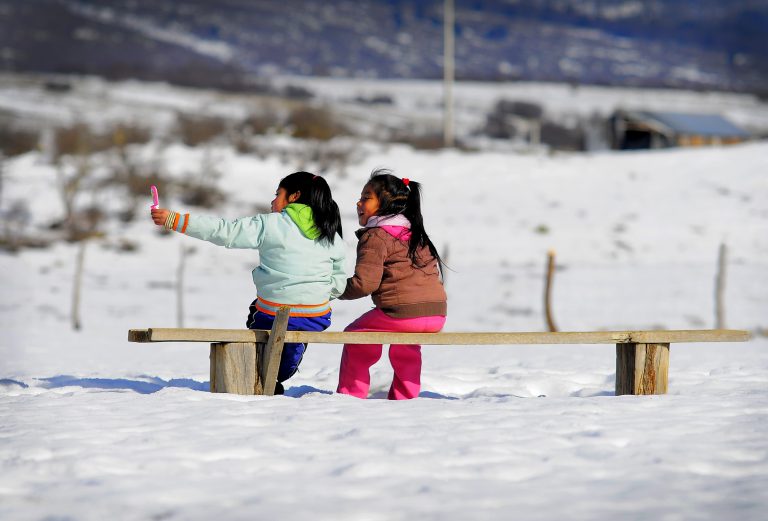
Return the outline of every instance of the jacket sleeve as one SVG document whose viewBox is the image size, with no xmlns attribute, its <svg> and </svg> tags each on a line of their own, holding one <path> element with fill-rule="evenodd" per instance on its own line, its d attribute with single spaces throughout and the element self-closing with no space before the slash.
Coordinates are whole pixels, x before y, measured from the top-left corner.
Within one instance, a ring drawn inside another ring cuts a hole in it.
<svg viewBox="0 0 768 521">
<path fill-rule="evenodd" d="M 386 245 L 382 239 L 370 232 L 366 232 L 361 236 L 357 248 L 357 257 L 354 275 L 347 280 L 346 287 L 339 300 L 351 300 L 361 298 L 371 294 L 379 288 L 382 280 L 384 269 L 384 261 L 386 257 Z"/>
<path fill-rule="evenodd" d="M 224 219 L 205 216 L 194 216 L 190 215 L 188 224 L 185 231 L 186 235 L 228 248 L 248 248 L 257 249 L 262 245 L 265 233 L 264 215 L 259 215 L 229 221 Z"/>
<path fill-rule="evenodd" d="M 347 281 L 345 269 L 345 260 L 346 256 L 345 249 L 346 249 L 342 238 L 337 235 L 334 242 L 335 246 L 333 255 L 331 259 L 332 263 L 331 288 L 330 299 L 336 299 L 344 292 Z"/>
</svg>

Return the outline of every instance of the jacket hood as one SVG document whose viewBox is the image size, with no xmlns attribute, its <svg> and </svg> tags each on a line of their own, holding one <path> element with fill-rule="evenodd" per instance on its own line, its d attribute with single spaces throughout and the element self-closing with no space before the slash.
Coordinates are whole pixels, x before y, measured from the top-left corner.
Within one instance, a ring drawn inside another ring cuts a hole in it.
<svg viewBox="0 0 768 521">
<path fill-rule="evenodd" d="M 312 209 L 308 205 L 297 203 L 290 203 L 283 210 L 294 222 L 297 225 L 304 236 L 315 241 L 320 236 L 320 232 L 315 223 Z"/>
</svg>

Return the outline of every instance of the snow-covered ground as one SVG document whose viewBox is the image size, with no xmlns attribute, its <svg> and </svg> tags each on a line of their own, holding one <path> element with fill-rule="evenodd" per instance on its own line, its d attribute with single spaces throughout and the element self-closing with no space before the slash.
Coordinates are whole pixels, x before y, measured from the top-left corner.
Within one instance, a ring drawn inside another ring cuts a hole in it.
<svg viewBox="0 0 768 521">
<path fill-rule="evenodd" d="M 60 76 L 56 80 L 72 88 L 65 94 L 47 91 L 39 76 L 0 74 L 0 113 L 17 115 L 16 125 L 28 125 L 43 121 L 61 125 L 85 122 L 97 129 L 121 122 L 141 126 L 150 123 L 161 134 L 174 125 L 177 112 L 241 121 L 253 112 L 289 110 L 292 105 L 279 102 L 274 96 L 252 96 L 134 81 L 110 82 L 94 77 Z M 547 119 L 570 125 L 593 116 L 605 118 L 618 109 L 719 114 L 756 135 L 768 135 L 768 104 L 755 95 L 738 93 L 604 87 L 525 82 L 498 83 L 457 82 L 453 89 L 456 137 L 466 138 L 482 127 L 498 100 L 528 102 L 541 106 Z M 304 77 L 276 77 L 273 82 L 275 88 L 300 87 L 314 95 L 313 103 L 329 106 L 354 128 L 367 133 L 374 127 L 400 128 L 414 126 L 422 130 L 442 129 L 443 85 L 437 81 L 376 80 Z M 362 104 L 358 101 L 380 98 L 388 98 L 392 103 Z"/>
<path fill-rule="evenodd" d="M 448 262 L 449 317 L 447 331 L 543 331 L 542 293 L 546 251 L 555 249 L 554 316 L 561 330 L 713 328 L 716 260 L 721 241 L 729 245 L 725 300 L 727 327 L 751 330 L 754 339 L 744 344 L 673 344 L 667 396 L 614 397 L 615 349 L 612 345 L 424 347 L 423 396 L 407 403 L 384 400 L 392 373 L 385 356 L 373 369 L 372 399 L 365 401 L 334 394 L 341 346 L 312 345 L 284 397 L 249 397 L 208 393 L 208 346 L 201 344 L 131 344 L 126 341 L 128 328 L 176 326 L 176 272 L 181 246 L 196 247 L 186 261 L 184 326 L 241 328 L 254 293 L 249 272 L 258 259 L 251 252 L 227 250 L 176 235 L 161 235 L 148 219 L 128 224 L 109 223 L 107 237 L 88 244 L 82 298 L 82 331 L 72 331 L 69 321 L 76 244 L 0 256 L 0 519 L 284 519 L 666 519 L 766 519 L 768 496 L 768 143 L 757 143 L 712 149 L 627 153 L 528 155 L 456 151 L 424 152 L 367 143 L 363 160 L 327 175 L 342 210 L 351 271 L 354 258 L 355 201 L 371 169 L 384 165 L 423 184 L 426 227 Z M 259 158 L 213 148 L 219 186 L 230 198 L 216 213 L 232 218 L 269 201 L 279 180 L 296 166 L 273 157 Z M 60 215 L 55 172 L 36 152 L 5 162 L 2 201 L 27 200 L 33 229 Z M 200 169 L 203 151 L 174 145 L 155 152 L 172 178 Z M 368 300 L 335 304 L 333 330 L 339 330 L 371 305 Z M 178 210 L 189 210 L 163 193 L 160 201 Z M 136 242 L 136 252 L 119 252 L 120 241 Z"/>
</svg>

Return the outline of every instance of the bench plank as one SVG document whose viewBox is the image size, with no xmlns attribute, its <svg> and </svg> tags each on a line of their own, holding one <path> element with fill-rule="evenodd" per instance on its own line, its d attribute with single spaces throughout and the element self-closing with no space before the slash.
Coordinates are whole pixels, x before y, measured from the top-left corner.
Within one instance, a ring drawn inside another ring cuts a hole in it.
<svg viewBox="0 0 768 521">
<path fill-rule="evenodd" d="M 285 333 L 284 342 L 339 344 L 378 344 L 470 345 L 545 344 L 657 344 L 711 342 L 742 342 L 750 339 L 750 332 L 742 330 L 661 330 L 657 331 L 608 331 L 586 332 L 517 332 L 513 333 L 491 332 L 409 333 L 379 332 L 312 332 L 290 331 Z M 269 340 L 270 332 L 261 330 L 231 329 L 199 329 L 152 328 L 148 329 L 133 329 L 129 331 L 128 340 L 134 342 L 248 342 L 265 343 Z"/>
<path fill-rule="evenodd" d="M 266 343 L 269 338 L 269 331 L 263 330 L 233 329 L 206 329 L 184 328 L 151 328 L 147 329 L 129 329 L 128 340 L 132 342 L 145 343 L 156 342 L 205 342 L 209 343 L 220 342 L 235 342 Z"/>
</svg>

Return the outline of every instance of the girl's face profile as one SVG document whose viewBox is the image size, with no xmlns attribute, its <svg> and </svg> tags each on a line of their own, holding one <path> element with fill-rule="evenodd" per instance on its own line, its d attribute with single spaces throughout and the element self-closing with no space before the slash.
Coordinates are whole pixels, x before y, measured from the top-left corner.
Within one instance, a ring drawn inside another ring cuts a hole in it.
<svg viewBox="0 0 768 521">
<path fill-rule="evenodd" d="M 360 199 L 357 203 L 357 210 L 359 223 L 361 226 L 365 226 L 369 219 L 377 213 L 380 207 L 380 202 L 378 197 L 372 189 L 367 184 L 363 189 L 361 193 Z"/>
<path fill-rule="evenodd" d="M 271 211 L 277 213 L 281 212 L 287 205 L 297 200 L 299 196 L 299 192 L 294 193 L 289 196 L 285 188 L 279 187 L 276 193 L 274 198 L 271 203 Z"/>
</svg>

